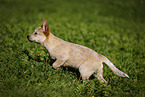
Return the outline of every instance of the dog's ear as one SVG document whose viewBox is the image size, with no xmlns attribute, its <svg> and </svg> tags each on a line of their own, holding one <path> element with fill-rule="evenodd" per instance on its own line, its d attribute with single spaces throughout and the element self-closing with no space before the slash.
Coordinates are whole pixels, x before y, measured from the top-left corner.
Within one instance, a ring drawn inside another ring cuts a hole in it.
<svg viewBox="0 0 145 97">
<path fill-rule="evenodd" d="M 49 29 L 47 22 L 47 20 L 43 19 L 42 25 L 43 33 L 47 36 L 48 36 L 50 32 Z"/>
</svg>

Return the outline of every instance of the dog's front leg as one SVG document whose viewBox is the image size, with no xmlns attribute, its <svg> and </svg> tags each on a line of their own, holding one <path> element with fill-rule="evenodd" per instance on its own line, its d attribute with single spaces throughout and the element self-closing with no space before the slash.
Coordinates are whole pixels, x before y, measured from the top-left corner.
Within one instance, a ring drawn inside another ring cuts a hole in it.
<svg viewBox="0 0 145 97">
<path fill-rule="evenodd" d="M 65 63 L 65 61 L 63 60 L 59 60 L 57 59 L 53 64 L 53 68 L 56 69 Z"/>
</svg>

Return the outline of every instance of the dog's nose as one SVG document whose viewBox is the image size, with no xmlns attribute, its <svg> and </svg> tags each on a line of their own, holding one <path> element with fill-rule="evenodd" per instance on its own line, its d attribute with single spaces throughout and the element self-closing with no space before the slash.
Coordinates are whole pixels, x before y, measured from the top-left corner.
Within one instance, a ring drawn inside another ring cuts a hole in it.
<svg viewBox="0 0 145 97">
<path fill-rule="evenodd" d="M 30 42 L 29 36 L 30 35 L 27 35 L 27 38 Z"/>
<path fill-rule="evenodd" d="M 29 39 L 29 35 L 27 35 L 28 40 Z"/>
</svg>

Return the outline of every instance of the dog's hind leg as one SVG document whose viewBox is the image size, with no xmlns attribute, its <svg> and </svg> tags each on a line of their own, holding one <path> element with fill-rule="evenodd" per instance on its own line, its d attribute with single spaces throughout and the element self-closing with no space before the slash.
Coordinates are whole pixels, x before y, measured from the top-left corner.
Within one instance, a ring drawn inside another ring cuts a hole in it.
<svg viewBox="0 0 145 97">
<path fill-rule="evenodd" d="M 100 79 L 100 82 L 107 83 L 107 82 L 103 77 L 103 63 L 101 67 L 98 71 L 97 69 L 97 72 L 93 75 L 98 78 L 99 81 Z"/>
<path fill-rule="evenodd" d="M 85 65 L 88 63 L 85 63 L 79 67 L 79 71 L 82 77 L 83 82 L 89 81 L 90 76 L 96 71 L 92 70 L 92 68 L 89 68 L 89 65 Z"/>
</svg>

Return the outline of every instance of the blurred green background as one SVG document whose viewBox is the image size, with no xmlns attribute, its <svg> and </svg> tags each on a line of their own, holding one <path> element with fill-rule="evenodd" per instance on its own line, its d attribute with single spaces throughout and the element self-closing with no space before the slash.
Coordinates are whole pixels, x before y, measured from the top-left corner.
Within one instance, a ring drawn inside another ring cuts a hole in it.
<svg viewBox="0 0 145 97">
<path fill-rule="evenodd" d="M 115 96 L 120 97 L 124 96 L 143 97 L 145 96 L 145 74 L 145 14 L 145 0 L 0 0 L 0 76 L 0 96 L 3 97 L 62 97 L 88 97 L 111 96 Z M 86 46 L 104 55 L 112 61 L 117 68 L 128 74 L 131 78 L 123 78 L 116 75 L 104 64 L 104 77 L 108 83 L 105 87 L 95 78 L 91 78 L 89 82 L 85 84 L 82 83 L 81 78 L 76 70 L 71 70 L 68 68 L 63 68 L 59 70 L 53 69 L 51 65 L 52 63 L 49 57 L 48 51 L 43 47 L 34 43 L 29 42 L 26 37 L 29 34 L 33 33 L 36 28 L 41 26 L 43 18 L 47 19 L 50 29 L 51 33 L 64 40 Z"/>
</svg>

